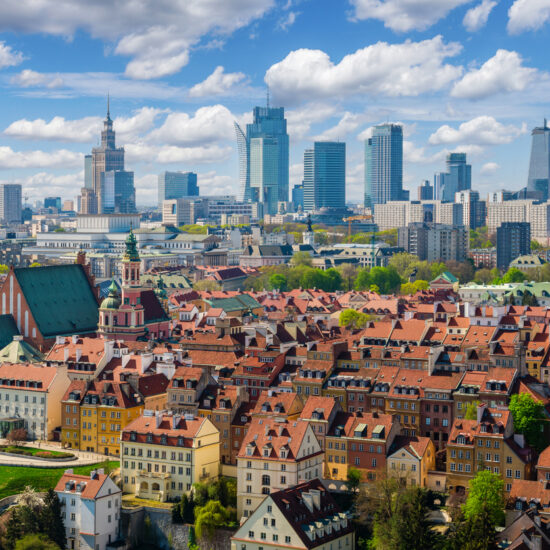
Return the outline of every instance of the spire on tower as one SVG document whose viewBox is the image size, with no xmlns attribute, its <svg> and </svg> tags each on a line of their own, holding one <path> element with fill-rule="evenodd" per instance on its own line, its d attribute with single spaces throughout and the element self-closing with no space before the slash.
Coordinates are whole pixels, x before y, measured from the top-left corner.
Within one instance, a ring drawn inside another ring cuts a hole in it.
<svg viewBox="0 0 550 550">
<path fill-rule="evenodd" d="M 108 91 L 107 102 L 107 120 L 110 120 L 110 96 Z"/>
</svg>

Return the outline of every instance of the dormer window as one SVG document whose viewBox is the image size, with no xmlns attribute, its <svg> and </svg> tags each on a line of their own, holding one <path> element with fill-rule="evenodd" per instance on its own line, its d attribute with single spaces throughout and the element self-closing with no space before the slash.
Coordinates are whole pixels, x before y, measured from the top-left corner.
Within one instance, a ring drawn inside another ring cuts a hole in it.
<svg viewBox="0 0 550 550">
<path fill-rule="evenodd" d="M 147 433 L 147 443 L 152 443 L 153 441 L 153 436 L 150 432 L 148 435 Z"/>
<path fill-rule="evenodd" d="M 184 438 L 180 436 L 177 441 L 178 446 L 184 446 Z"/>
</svg>

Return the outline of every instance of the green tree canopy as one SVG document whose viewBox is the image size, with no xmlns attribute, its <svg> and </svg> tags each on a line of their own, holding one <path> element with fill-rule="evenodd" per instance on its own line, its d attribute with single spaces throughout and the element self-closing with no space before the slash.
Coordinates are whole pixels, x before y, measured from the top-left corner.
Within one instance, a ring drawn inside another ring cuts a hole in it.
<svg viewBox="0 0 550 550">
<path fill-rule="evenodd" d="M 544 406 L 542 402 L 536 400 L 528 393 L 513 394 L 509 405 L 509 409 L 513 417 L 515 431 L 525 436 L 526 442 L 540 452 L 548 445 L 544 434 L 542 421 L 545 419 Z"/>
<path fill-rule="evenodd" d="M 347 475 L 347 487 L 350 492 L 355 493 L 359 489 L 361 482 L 362 478 L 362 474 L 358 469 L 353 467 L 349 467 Z"/>
<path fill-rule="evenodd" d="M 60 550 L 60 546 L 46 537 L 45 535 L 31 534 L 25 536 L 16 542 L 14 549 L 17 550 Z"/>
<path fill-rule="evenodd" d="M 287 280 L 285 276 L 280 273 L 273 273 L 269 278 L 269 285 L 270 289 L 277 289 L 281 291 L 287 291 Z"/>
<path fill-rule="evenodd" d="M 221 290 L 221 286 L 218 282 L 211 280 L 207 279 L 203 279 L 198 281 L 193 284 L 193 289 L 199 291 L 212 291 Z"/>
<path fill-rule="evenodd" d="M 526 278 L 526 274 L 520 270 L 516 268 L 510 268 L 504 275 L 502 278 L 502 283 L 516 283 L 523 282 Z"/>
<path fill-rule="evenodd" d="M 469 491 L 467 500 L 463 507 L 464 516 L 466 520 L 473 519 L 486 513 L 491 523 L 496 526 L 501 525 L 504 521 L 504 508 L 505 504 L 504 493 L 504 483 L 500 475 L 486 470 L 482 470 L 477 473 L 475 477 L 469 481 Z"/>
<path fill-rule="evenodd" d="M 303 251 L 299 251 L 294 253 L 291 259 L 291 264 L 295 266 L 305 265 L 311 267 L 312 261 L 311 255 L 307 252 Z"/>
<path fill-rule="evenodd" d="M 213 536 L 216 529 L 226 524 L 230 518 L 229 512 L 223 507 L 219 501 L 210 500 L 204 506 L 195 508 L 195 528 L 196 534 L 199 539 L 211 539 Z"/>
</svg>

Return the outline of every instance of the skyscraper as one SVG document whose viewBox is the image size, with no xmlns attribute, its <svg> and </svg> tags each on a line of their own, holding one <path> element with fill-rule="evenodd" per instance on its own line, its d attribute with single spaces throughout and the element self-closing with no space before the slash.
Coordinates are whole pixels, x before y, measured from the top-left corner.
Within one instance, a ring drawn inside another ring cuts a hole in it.
<svg viewBox="0 0 550 550">
<path fill-rule="evenodd" d="M 313 149 L 306 150 L 304 154 L 304 211 L 316 210 L 324 207 L 345 208 L 345 143 L 335 142 L 315 142 Z"/>
<path fill-rule="evenodd" d="M 101 178 L 102 183 L 101 188 L 101 194 L 103 198 L 103 213 L 136 213 L 134 178 L 134 173 L 122 170 L 118 171 L 111 170 L 102 173 Z"/>
<path fill-rule="evenodd" d="M 303 184 L 295 185 L 292 190 L 292 202 L 294 206 L 296 212 L 300 206 L 303 210 L 304 204 L 304 185 L 302 181 Z"/>
<path fill-rule="evenodd" d="M 446 161 L 446 172 L 441 172 L 434 175 L 435 199 L 448 202 L 454 201 L 456 193 L 462 191 L 471 189 L 471 165 L 467 164 L 466 153 L 448 153 Z"/>
<path fill-rule="evenodd" d="M 109 101 L 108 103 L 106 119 L 104 121 L 104 128 L 101 134 L 101 146 L 92 148 L 92 160 L 91 164 L 92 170 L 92 188 L 96 198 L 96 211 L 87 213 L 104 213 L 103 204 L 104 200 L 102 194 L 102 179 L 101 174 L 110 171 L 124 171 L 124 147 L 117 148 L 115 141 L 115 133 L 113 129 L 113 122 L 110 117 Z"/>
<path fill-rule="evenodd" d="M 283 107 L 273 109 L 269 104 L 265 107 L 253 107 L 253 122 L 246 125 L 246 134 L 236 122 L 235 127 L 239 159 L 239 186 L 238 201 L 243 202 L 252 200 L 262 202 L 260 189 L 266 190 L 270 188 L 275 195 L 275 203 L 289 200 L 289 140 L 286 121 Z M 268 148 L 270 156 L 275 153 L 277 165 L 274 169 L 271 162 L 265 165 L 264 161 Z M 262 165 L 271 172 L 264 175 L 258 171 Z M 252 165 L 255 169 L 255 185 L 252 181 Z M 261 141 L 256 141 L 253 147 L 253 140 L 268 139 L 265 143 Z M 263 158 L 253 158 L 254 154 L 261 155 Z M 276 181 L 271 180 L 276 170 Z"/>
<path fill-rule="evenodd" d="M 250 161 L 249 159 L 250 185 L 250 191 L 252 202 L 261 202 L 264 206 L 264 213 L 271 214 L 276 214 L 279 197 L 279 144 L 277 138 L 265 137 L 255 137 L 249 140 Z"/>
<path fill-rule="evenodd" d="M 419 201 L 426 200 L 434 200 L 434 188 L 430 184 L 428 180 L 424 180 L 423 184 L 419 186 L 417 191 L 418 197 L 417 197 Z"/>
<path fill-rule="evenodd" d="M 21 223 L 22 215 L 22 186 L 19 184 L 0 184 L 0 223 L 6 224 L 13 223 Z"/>
<path fill-rule="evenodd" d="M 391 124 L 383 124 L 374 127 L 372 137 L 365 141 L 365 190 L 364 203 L 366 207 L 372 208 L 376 204 L 383 204 L 389 201 L 404 200 L 403 183 L 403 133 L 401 125 Z"/>
<path fill-rule="evenodd" d="M 506 271 L 512 261 L 521 255 L 530 254 L 531 234 L 531 224 L 527 222 L 503 222 L 497 229 L 497 267 Z"/>
<path fill-rule="evenodd" d="M 84 156 L 84 187 L 88 189 L 93 189 L 92 178 L 92 156 L 93 155 L 89 154 Z"/>
<path fill-rule="evenodd" d="M 197 174 L 192 172 L 172 172 L 166 171 L 158 175 L 158 203 L 161 208 L 164 200 L 176 199 L 193 196 L 199 196 L 199 189 L 197 183 Z"/>
<path fill-rule="evenodd" d="M 530 161 L 527 188 L 527 198 L 548 200 L 550 169 L 550 128 L 548 128 L 546 118 L 542 127 L 535 127 L 532 131 L 532 140 Z"/>
</svg>

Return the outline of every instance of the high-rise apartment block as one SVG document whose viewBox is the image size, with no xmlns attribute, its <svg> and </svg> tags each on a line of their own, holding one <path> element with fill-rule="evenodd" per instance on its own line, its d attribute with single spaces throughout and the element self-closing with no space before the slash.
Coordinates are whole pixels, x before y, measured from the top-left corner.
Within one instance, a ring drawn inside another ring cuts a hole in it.
<svg viewBox="0 0 550 550">
<path fill-rule="evenodd" d="M 443 203 L 440 201 L 394 201 L 383 204 L 378 204 L 374 206 L 374 220 L 380 231 L 395 228 L 404 227 L 411 223 L 417 222 L 436 223 L 459 226 L 463 224 L 463 208 L 461 204 L 455 203 Z"/>
<path fill-rule="evenodd" d="M 529 223 L 525 222 L 503 222 L 497 229 L 497 268 L 507 270 L 511 262 L 518 257 L 530 253 L 531 233 L 531 228 Z"/>
<path fill-rule="evenodd" d="M 477 191 L 468 190 L 455 193 L 455 202 L 463 205 L 463 225 L 472 229 L 484 226 L 486 223 L 486 201 L 479 201 L 479 194 Z"/>
<path fill-rule="evenodd" d="M 239 157 L 239 185 L 238 202 L 245 202 L 250 201 L 263 203 L 266 213 L 275 214 L 277 210 L 277 202 L 289 200 L 289 140 L 286 120 L 284 114 L 284 108 L 273 108 L 268 106 L 264 107 L 254 107 L 253 112 L 253 122 L 246 125 L 246 134 L 236 122 L 235 127 Z"/>
<path fill-rule="evenodd" d="M 122 170 L 118 171 L 105 171 L 101 175 L 101 193 L 103 197 L 103 213 L 132 213 L 136 212 L 134 178 L 134 173 Z"/>
<path fill-rule="evenodd" d="M 403 130 L 401 125 L 391 124 L 383 124 L 374 127 L 372 137 L 365 140 L 365 186 L 364 203 L 366 207 L 372 208 L 377 204 L 384 204 L 389 201 L 408 200 L 403 191 Z"/>
<path fill-rule="evenodd" d="M 15 223 L 21 223 L 22 215 L 22 186 L 19 184 L 0 184 L 0 223 L 4 224 Z"/>
<path fill-rule="evenodd" d="M 526 197 L 546 201 L 549 197 L 550 158 L 550 129 L 547 125 L 546 119 L 544 119 L 544 123 L 542 127 L 535 127 L 532 131 L 532 142 L 529 169 Z"/>
<path fill-rule="evenodd" d="M 418 195 L 417 199 L 421 201 L 424 200 L 434 200 L 434 189 L 428 180 L 425 180 L 422 185 L 419 186 L 417 191 Z"/>
<path fill-rule="evenodd" d="M 158 203 L 161 207 L 164 200 L 177 199 L 187 197 L 199 196 L 199 189 L 197 183 L 197 174 L 193 172 L 172 172 L 166 171 L 158 175 Z"/>
<path fill-rule="evenodd" d="M 466 163 L 466 153 L 448 153 L 446 163 L 446 172 L 437 173 L 434 178 L 435 199 L 448 202 L 454 202 L 455 194 L 460 191 L 471 189 L 471 165 Z"/>
<path fill-rule="evenodd" d="M 430 262 L 437 261 L 455 261 L 462 262 L 466 260 L 468 251 L 469 237 L 469 230 L 463 226 L 453 226 L 444 224 L 430 223 L 410 223 L 409 226 L 398 228 L 398 246 L 402 247 L 408 252 L 417 256 L 422 260 L 426 260 Z"/>
<path fill-rule="evenodd" d="M 315 142 L 313 148 L 305 151 L 304 156 L 304 211 L 318 210 L 322 208 L 344 208 L 346 196 L 345 191 L 345 172 L 346 152 L 345 143 L 335 142 Z"/>
<path fill-rule="evenodd" d="M 92 176 L 92 156 L 93 155 L 89 154 L 84 156 L 84 187 L 88 189 L 93 189 Z"/>
</svg>

